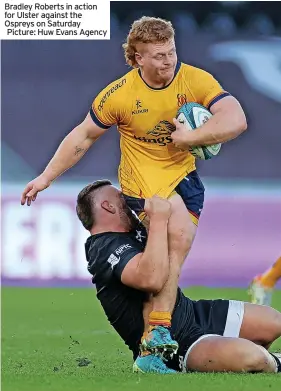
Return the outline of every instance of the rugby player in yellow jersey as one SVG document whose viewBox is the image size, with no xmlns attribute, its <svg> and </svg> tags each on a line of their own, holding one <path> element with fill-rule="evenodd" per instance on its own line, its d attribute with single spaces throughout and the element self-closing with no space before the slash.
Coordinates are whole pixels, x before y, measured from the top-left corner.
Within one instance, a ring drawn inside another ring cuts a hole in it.
<svg viewBox="0 0 281 391">
<path fill-rule="evenodd" d="M 171 206 L 171 214 L 168 225 L 168 231 L 170 270 L 168 279 L 162 290 L 156 294 L 144 309 L 144 318 L 149 313 L 147 326 L 142 341 L 142 346 L 145 351 L 144 360 L 148 357 L 147 353 L 159 348 L 176 350 L 177 344 L 170 336 L 171 313 L 175 303 L 179 274 L 183 263 L 190 249 L 196 233 L 197 225 L 204 199 L 204 187 L 196 171 L 195 160 L 188 150 L 190 146 L 207 145 L 226 142 L 240 135 L 247 127 L 244 113 L 238 101 L 222 88 L 212 75 L 202 70 L 180 62 L 177 58 L 172 23 L 158 18 L 144 17 L 134 22 L 127 38 L 127 42 L 123 45 L 126 61 L 133 69 L 126 74 L 103 89 L 95 99 L 85 120 L 70 132 L 65 138 L 42 174 L 28 184 L 23 192 L 21 203 L 30 205 L 35 200 L 38 193 L 46 188 L 61 174 L 79 161 L 92 144 L 113 125 L 117 125 L 120 135 L 121 160 L 119 168 L 119 180 L 122 191 L 127 203 L 139 216 L 141 220 L 145 219 L 143 212 L 146 199 L 156 195 L 169 199 Z M 175 119 L 178 108 L 183 104 L 190 101 L 205 105 L 214 115 L 208 122 L 194 132 L 188 132 Z M 141 286 L 143 278 L 136 268 L 123 276 L 127 284 Z M 111 205 L 104 204 L 103 207 L 111 211 Z"/>
<path fill-rule="evenodd" d="M 251 302 L 255 304 L 271 306 L 272 295 L 274 288 L 277 283 L 281 278 L 281 255 L 270 268 L 263 273 L 259 275 L 255 276 L 250 286 L 249 292 L 251 296 Z"/>
</svg>

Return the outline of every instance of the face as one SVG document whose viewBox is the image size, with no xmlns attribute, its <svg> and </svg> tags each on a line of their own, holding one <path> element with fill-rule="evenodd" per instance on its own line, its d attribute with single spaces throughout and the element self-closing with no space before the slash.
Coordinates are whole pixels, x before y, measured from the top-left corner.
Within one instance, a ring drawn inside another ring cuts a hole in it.
<svg viewBox="0 0 281 391">
<path fill-rule="evenodd" d="M 173 79 L 176 66 L 177 62 L 177 57 L 175 43 L 173 39 L 164 43 L 155 43 L 139 44 L 137 47 L 136 60 L 146 76 L 153 80 L 161 82 L 168 82 Z"/>
</svg>

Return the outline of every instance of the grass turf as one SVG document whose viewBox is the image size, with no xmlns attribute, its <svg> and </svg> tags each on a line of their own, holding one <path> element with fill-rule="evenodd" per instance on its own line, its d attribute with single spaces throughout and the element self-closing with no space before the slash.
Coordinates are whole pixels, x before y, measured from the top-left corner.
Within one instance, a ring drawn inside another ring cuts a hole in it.
<svg viewBox="0 0 281 391">
<path fill-rule="evenodd" d="M 107 321 L 92 289 L 60 289 L 10 288 L 4 287 L 2 291 L 2 391 L 9 391 L 81 391 L 95 390 L 102 391 L 160 390 L 163 391 L 172 389 L 194 391 L 204 390 L 222 391 L 226 390 L 249 391 L 281 390 L 281 376 L 273 374 L 244 375 L 226 374 L 182 374 L 165 376 L 153 375 L 138 375 L 132 373 L 131 354 Z M 192 299 L 205 298 L 227 298 L 247 300 L 246 291 L 237 289 L 212 289 L 197 287 L 185 291 Z M 273 306 L 281 311 L 281 290 L 274 293 Z M 274 344 L 273 349 L 281 350 L 281 339 Z"/>
</svg>

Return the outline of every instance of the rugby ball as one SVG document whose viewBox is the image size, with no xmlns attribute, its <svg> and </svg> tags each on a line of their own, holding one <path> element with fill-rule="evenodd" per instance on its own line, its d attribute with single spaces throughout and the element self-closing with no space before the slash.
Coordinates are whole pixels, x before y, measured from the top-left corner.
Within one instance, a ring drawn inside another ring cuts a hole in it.
<svg viewBox="0 0 281 391">
<path fill-rule="evenodd" d="M 185 104 L 181 106 L 177 113 L 176 117 L 180 123 L 184 124 L 188 131 L 195 131 L 199 127 L 209 120 L 212 115 L 210 111 L 209 111 L 203 106 L 197 103 L 191 102 Z M 208 146 L 202 146 L 190 147 L 190 153 L 194 156 L 201 159 L 206 160 L 210 159 L 218 154 L 221 148 L 221 143 Z"/>
</svg>

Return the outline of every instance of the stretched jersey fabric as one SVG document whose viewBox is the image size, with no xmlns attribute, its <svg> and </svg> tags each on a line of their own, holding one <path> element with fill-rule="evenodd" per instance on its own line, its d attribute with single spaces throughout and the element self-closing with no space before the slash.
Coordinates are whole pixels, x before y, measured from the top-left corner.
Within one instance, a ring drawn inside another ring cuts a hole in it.
<svg viewBox="0 0 281 391">
<path fill-rule="evenodd" d="M 180 106 L 187 102 L 196 102 L 203 105 L 209 109 L 216 101 L 230 94 L 223 90 L 219 83 L 208 73 L 200 69 L 179 62 L 176 67 L 175 76 L 171 83 L 164 88 L 156 89 L 146 84 L 142 77 L 139 69 L 134 69 L 119 79 L 113 82 L 98 94 L 93 103 L 90 111 L 93 121 L 102 128 L 106 129 L 116 124 L 120 133 L 121 160 L 118 173 L 120 185 L 123 193 L 134 197 L 147 198 L 156 194 L 164 198 L 168 197 L 183 178 L 189 173 L 195 169 L 195 158 L 187 151 L 182 152 L 172 144 L 171 134 L 175 129 L 173 120 Z"/>
</svg>

